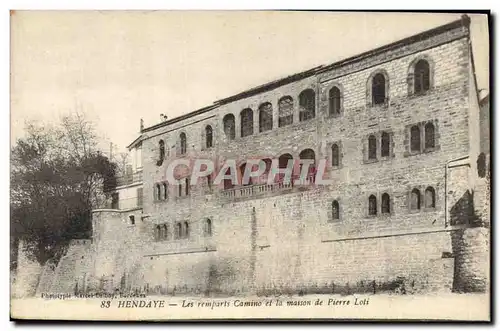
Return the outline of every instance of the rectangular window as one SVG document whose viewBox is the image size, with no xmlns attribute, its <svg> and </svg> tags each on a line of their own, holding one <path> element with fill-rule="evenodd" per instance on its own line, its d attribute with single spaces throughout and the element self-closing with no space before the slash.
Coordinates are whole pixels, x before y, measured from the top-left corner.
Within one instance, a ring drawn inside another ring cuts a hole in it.
<svg viewBox="0 0 500 331">
<path fill-rule="evenodd" d="M 138 207 L 142 207 L 143 203 L 143 188 L 137 188 L 137 205 Z"/>
</svg>

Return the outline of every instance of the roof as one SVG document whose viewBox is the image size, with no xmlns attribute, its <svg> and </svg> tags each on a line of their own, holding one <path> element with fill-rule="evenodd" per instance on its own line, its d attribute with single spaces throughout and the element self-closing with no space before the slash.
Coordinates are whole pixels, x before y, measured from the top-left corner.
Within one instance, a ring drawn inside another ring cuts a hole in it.
<svg viewBox="0 0 500 331">
<path fill-rule="evenodd" d="M 128 148 L 129 150 L 134 147 L 142 140 L 143 136 L 142 134 L 140 135 L 131 143 L 127 146 L 127 150 Z"/>
<path fill-rule="evenodd" d="M 252 88 L 226 98 L 216 101 L 211 105 L 154 125 L 144 129 L 140 132 L 146 132 L 184 120 L 207 112 L 222 105 L 241 99 L 245 98 L 306 78 L 327 70 L 363 60 L 367 58 L 387 51 L 396 48 L 422 40 L 462 26 L 470 26 L 470 18 L 465 14 L 459 19 L 437 27 L 397 41 L 339 61 L 328 65 L 322 65 L 261 85 Z"/>
<path fill-rule="evenodd" d="M 479 102 L 479 105 L 482 106 L 488 103 L 489 105 L 490 99 L 490 94 L 488 93 L 487 95 L 482 98 Z"/>
</svg>

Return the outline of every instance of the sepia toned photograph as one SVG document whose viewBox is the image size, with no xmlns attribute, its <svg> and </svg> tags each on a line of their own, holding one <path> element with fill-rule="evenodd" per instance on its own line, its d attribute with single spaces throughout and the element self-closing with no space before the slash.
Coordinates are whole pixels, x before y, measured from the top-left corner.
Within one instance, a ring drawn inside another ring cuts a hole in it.
<svg viewBox="0 0 500 331">
<path fill-rule="evenodd" d="M 10 23 L 10 320 L 91 321 L 250 321 L 289 320 L 336 321 L 491 321 L 490 164 L 490 12 L 427 12 L 241 11 L 11 10 Z"/>
</svg>

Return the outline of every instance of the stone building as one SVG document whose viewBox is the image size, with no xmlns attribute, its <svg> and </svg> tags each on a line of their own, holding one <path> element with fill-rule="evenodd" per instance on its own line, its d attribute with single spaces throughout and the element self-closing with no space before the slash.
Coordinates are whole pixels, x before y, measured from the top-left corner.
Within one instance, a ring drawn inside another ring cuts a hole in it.
<svg viewBox="0 0 500 331">
<path fill-rule="evenodd" d="M 295 74 L 217 101 L 206 107 L 140 130 L 140 135 L 129 147 L 135 156 L 131 179 L 117 189 L 112 206 L 93 211 L 93 261 L 88 272 L 97 277 L 108 277 L 114 287 L 164 292 L 193 292 L 252 293 L 276 289 L 293 292 L 388 283 L 397 279 L 406 279 L 407 288 L 449 290 L 470 259 L 464 259 L 464 232 L 474 225 L 474 191 L 477 180 L 476 160 L 479 154 L 479 104 L 473 67 L 468 16 L 459 20 L 350 58 Z M 190 160 L 202 158 L 214 160 L 217 167 L 234 158 L 239 169 L 249 159 L 278 159 L 280 165 L 289 159 L 327 160 L 326 177 L 334 181 L 329 185 L 289 185 L 279 182 L 269 185 L 257 177 L 248 183 L 215 185 L 212 177 L 192 184 L 189 171 L 180 174 L 181 185 L 167 182 L 167 165 L 179 158 Z M 475 277 L 487 277 L 477 267 Z"/>
</svg>

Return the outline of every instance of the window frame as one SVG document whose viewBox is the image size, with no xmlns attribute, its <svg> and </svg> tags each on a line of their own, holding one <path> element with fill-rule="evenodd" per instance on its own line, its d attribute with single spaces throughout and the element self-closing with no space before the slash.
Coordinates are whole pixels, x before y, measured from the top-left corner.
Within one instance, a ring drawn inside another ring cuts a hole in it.
<svg viewBox="0 0 500 331">
<path fill-rule="evenodd" d="M 334 141 L 329 144 L 328 145 L 328 151 L 330 159 L 329 165 L 331 169 L 336 170 L 341 169 L 343 165 L 342 163 L 343 157 L 343 150 L 342 141 L 338 140 L 340 141 Z M 333 149 L 336 144 L 338 151 L 338 165 L 334 165 L 333 162 L 334 156 Z"/>
<path fill-rule="evenodd" d="M 315 119 L 317 114 L 316 95 L 315 89 L 311 88 L 306 88 L 300 92 L 298 97 L 299 115 L 299 122 L 305 122 Z M 306 96 L 309 94 L 310 98 Z"/>
<path fill-rule="evenodd" d="M 291 125 L 294 123 L 294 108 L 295 110 L 294 99 L 289 95 L 288 95 L 281 97 L 278 101 L 278 128 L 279 128 Z M 287 102 L 287 104 L 283 103 Z M 282 115 L 285 114 L 287 115 Z"/>
<path fill-rule="evenodd" d="M 181 132 L 179 135 L 179 154 L 180 156 L 188 154 L 187 153 L 187 135 L 185 132 Z"/>
<path fill-rule="evenodd" d="M 423 137 L 424 135 L 424 143 L 423 141 L 424 147 L 424 152 L 434 150 L 436 147 L 436 129 L 434 123 L 431 121 L 427 121 L 423 126 L 424 132 Z M 432 146 L 428 146 L 428 139 L 427 135 L 428 135 L 427 129 L 428 127 L 432 127 Z"/>
<path fill-rule="evenodd" d="M 393 210 L 392 195 L 388 192 L 383 192 L 380 196 L 380 215 L 383 216 L 388 216 L 393 215 Z M 388 207 L 388 211 L 384 212 L 384 197 L 387 196 L 388 200 L 387 199 Z"/>
<path fill-rule="evenodd" d="M 252 108 L 248 107 L 243 109 L 240 112 L 240 138 L 243 138 L 251 136 L 255 134 L 254 129 L 255 124 L 254 123 L 255 119 L 254 118 L 254 112 Z"/>
<path fill-rule="evenodd" d="M 366 85 L 366 104 L 368 108 L 388 108 L 390 101 L 390 78 L 386 70 L 381 68 L 372 72 L 369 76 Z M 380 74 L 384 79 L 384 102 L 379 103 L 375 103 L 374 96 L 374 85 L 373 85 L 375 77 Z"/>
<path fill-rule="evenodd" d="M 421 154 L 428 153 L 440 150 L 439 140 L 440 136 L 439 129 L 439 122 L 437 119 L 434 119 L 406 125 L 405 130 L 405 149 L 404 156 L 407 157 Z M 426 147 L 425 144 L 426 137 L 425 128 L 428 124 L 432 124 L 434 128 L 434 147 Z M 420 141 L 420 150 L 416 151 L 412 149 L 411 131 L 413 127 L 418 127 L 419 131 Z"/>
<path fill-rule="evenodd" d="M 409 195 L 408 208 L 411 214 L 412 213 L 418 213 L 422 211 L 422 192 L 420 187 L 412 187 L 409 191 Z M 413 194 L 415 191 L 418 192 L 418 208 L 413 209 Z"/>
<path fill-rule="evenodd" d="M 227 140 L 235 140 L 236 138 L 236 117 L 233 113 L 229 113 L 223 116 L 223 128 L 224 134 Z M 232 126 L 228 123 L 232 120 Z"/>
<path fill-rule="evenodd" d="M 209 149 L 214 147 L 213 136 L 213 127 L 209 124 L 208 123 L 205 127 L 204 132 L 205 133 L 204 138 L 204 145 L 205 149 Z M 210 145 L 209 143 L 210 141 Z"/>
<path fill-rule="evenodd" d="M 423 196 L 424 196 L 424 210 L 427 211 L 433 211 L 437 209 L 437 190 L 436 186 L 430 185 L 429 185 L 425 187 L 425 188 Z M 432 189 L 433 193 L 433 206 L 429 207 L 428 205 L 427 207 L 427 192 L 429 188 Z"/>
<path fill-rule="evenodd" d="M 160 139 L 158 143 L 159 155 L 158 154 L 157 166 L 161 166 L 166 157 L 166 144 L 164 140 L 162 139 Z"/>
<path fill-rule="evenodd" d="M 414 125 L 410 127 L 410 151 L 413 153 L 418 154 L 422 152 L 422 135 L 421 130 L 422 132 L 420 125 Z M 414 136 L 414 130 L 415 132 L 416 133 Z M 414 137 L 416 137 L 415 139 L 414 141 Z M 417 145 L 418 142 L 418 147 Z M 418 148 L 413 148 L 416 147 Z"/>
<path fill-rule="evenodd" d="M 377 135 L 375 134 L 370 134 L 367 139 L 367 158 L 368 162 L 374 162 L 378 160 L 378 147 L 377 149 L 378 142 Z M 372 143 L 373 141 L 373 145 L 372 147 Z"/>
<path fill-rule="evenodd" d="M 327 109 L 327 115 L 332 118 L 341 117 L 343 114 L 343 90 L 342 86 L 338 83 L 334 83 L 334 84 L 330 86 L 327 90 L 327 98 L 328 102 Z M 336 98 L 332 96 L 332 92 L 334 89 L 338 90 L 339 96 L 338 94 L 338 98 Z M 332 107 L 336 104 L 331 100 L 338 100 L 338 107 L 337 111 L 333 111 L 335 107 Z"/>
<path fill-rule="evenodd" d="M 367 203 L 368 201 L 367 215 L 369 218 L 373 218 L 379 216 L 378 203 L 377 194 L 371 194 L 368 196 Z M 372 213 L 373 209 L 372 206 L 374 205 L 374 213 Z M 374 204 L 371 203 L 374 198 Z"/>
<path fill-rule="evenodd" d="M 207 238 L 209 238 L 213 237 L 213 222 L 211 218 L 210 217 L 206 217 L 204 220 L 203 225 L 203 236 Z"/>
<path fill-rule="evenodd" d="M 261 133 L 273 130 L 273 119 L 274 121 L 273 114 L 273 106 L 271 102 L 264 102 L 259 106 L 258 110 L 259 122 L 259 133 Z M 264 122 L 263 118 L 267 115 L 267 119 Z M 265 114 L 265 116 L 261 115 Z"/>
<path fill-rule="evenodd" d="M 169 186 L 167 182 L 163 182 L 162 184 L 163 194 L 163 199 L 164 201 L 168 200 L 169 196 Z"/>
<path fill-rule="evenodd" d="M 434 88 L 434 84 L 435 64 L 431 57 L 427 54 L 421 54 L 412 60 L 408 67 L 407 80 L 407 91 L 408 97 L 418 97 L 426 95 L 432 92 Z M 416 65 L 422 60 L 427 62 L 429 70 L 429 87 L 427 90 L 417 91 L 415 90 L 416 72 L 415 74 Z"/>
<path fill-rule="evenodd" d="M 383 131 L 380 132 L 380 153 L 381 159 L 386 159 L 391 157 L 392 151 L 392 136 L 391 132 L 383 130 Z M 386 135 L 387 139 L 387 155 L 384 155 L 385 146 L 384 145 L 384 135 Z"/>
</svg>

